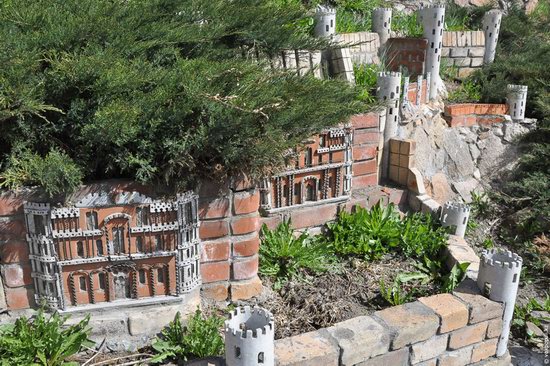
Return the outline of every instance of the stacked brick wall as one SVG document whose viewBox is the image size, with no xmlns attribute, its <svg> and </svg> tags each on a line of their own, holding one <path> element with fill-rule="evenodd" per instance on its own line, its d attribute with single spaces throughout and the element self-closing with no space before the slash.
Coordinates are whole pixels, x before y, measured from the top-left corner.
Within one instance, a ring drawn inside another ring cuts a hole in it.
<svg viewBox="0 0 550 366">
<path fill-rule="evenodd" d="M 233 181 L 231 186 L 221 186 L 208 183 L 202 186 L 199 195 L 199 216 L 201 223 L 199 234 L 202 244 L 201 262 L 202 288 L 204 296 L 218 300 L 224 300 L 230 297 L 234 300 L 249 298 L 261 292 L 261 282 L 257 276 L 258 260 L 260 219 L 258 210 L 259 206 L 259 191 L 255 188 L 245 179 Z"/>
<path fill-rule="evenodd" d="M 506 120 L 507 106 L 504 104 L 481 104 L 470 103 L 466 104 L 458 104 L 446 105 L 444 111 L 444 118 L 448 123 L 450 127 L 457 127 L 462 126 L 469 127 L 475 125 L 491 125 L 495 123 L 501 123 Z"/>
<path fill-rule="evenodd" d="M 407 94 L 407 99 L 411 104 L 416 105 L 424 104 L 428 103 L 427 86 L 427 81 L 423 78 L 422 83 L 421 91 L 418 87 L 418 82 L 410 83 L 408 87 Z"/>
<path fill-rule="evenodd" d="M 379 153 L 379 147 L 384 134 L 380 130 L 381 119 L 385 117 L 385 110 L 357 115 L 351 117 L 351 122 L 353 129 L 353 158 L 352 173 L 353 171 L 352 185 L 353 189 L 360 189 L 378 184 L 378 168 L 380 160 Z"/>
<path fill-rule="evenodd" d="M 426 51 L 428 44 L 427 39 L 419 38 L 390 38 L 387 44 L 386 61 L 389 71 L 400 71 L 412 77 L 419 75 L 423 75 L 425 71 L 425 65 Z"/>
<path fill-rule="evenodd" d="M 485 37 L 483 31 L 455 31 L 451 32 L 443 32 L 443 37 L 441 55 L 445 63 L 449 66 L 456 66 L 458 69 L 458 76 L 463 77 L 467 76 L 477 69 L 482 67 L 483 63 L 483 58 L 485 50 Z"/>
<path fill-rule="evenodd" d="M 380 46 L 379 36 L 377 33 L 363 32 L 357 32 L 353 33 L 345 33 L 336 35 L 336 41 L 342 45 L 350 45 L 350 55 L 353 62 L 359 64 L 368 64 L 379 63 L 378 53 Z"/>
<path fill-rule="evenodd" d="M 416 144 L 414 140 L 406 140 L 390 139 L 390 161 L 389 176 L 390 180 L 402 186 L 407 186 L 410 168 L 414 168 L 414 153 L 415 155 Z"/>
</svg>

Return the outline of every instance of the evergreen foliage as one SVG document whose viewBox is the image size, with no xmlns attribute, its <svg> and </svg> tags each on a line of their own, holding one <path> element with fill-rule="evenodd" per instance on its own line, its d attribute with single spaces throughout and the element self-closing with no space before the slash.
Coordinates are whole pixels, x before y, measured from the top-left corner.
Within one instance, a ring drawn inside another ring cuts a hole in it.
<svg viewBox="0 0 550 366">
<path fill-rule="evenodd" d="M 350 115 L 366 107 L 357 100 L 354 88 L 341 81 L 316 79 L 311 75 L 300 77 L 292 73 L 270 69 L 268 62 L 256 62 L 255 54 L 274 56 L 284 49 L 320 49 L 327 46 L 326 41 L 313 38 L 304 23 L 308 19 L 301 4 L 274 0 L 127 0 L 38 0 L 30 2 L 22 0 L 5 0 L 0 5 L 0 174 L 0 183 L 9 188 L 38 183 L 50 187 L 50 194 L 74 187 L 81 175 L 85 180 L 118 177 L 128 177 L 144 183 L 160 182 L 182 188 L 202 177 L 217 178 L 243 171 L 257 177 L 283 166 L 285 153 L 315 132 L 343 121 Z M 44 170 L 57 169 L 58 173 L 41 178 L 35 176 L 32 166 L 39 159 Z"/>
</svg>

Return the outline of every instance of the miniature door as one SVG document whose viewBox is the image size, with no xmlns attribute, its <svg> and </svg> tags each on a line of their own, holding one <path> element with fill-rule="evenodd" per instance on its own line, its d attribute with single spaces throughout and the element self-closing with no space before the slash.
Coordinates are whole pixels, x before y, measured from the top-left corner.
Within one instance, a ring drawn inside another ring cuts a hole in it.
<svg viewBox="0 0 550 366">
<path fill-rule="evenodd" d="M 131 298 L 130 284 L 129 275 L 127 272 L 122 271 L 118 271 L 113 273 L 114 291 L 115 299 L 118 300 L 123 299 L 127 299 Z"/>
</svg>

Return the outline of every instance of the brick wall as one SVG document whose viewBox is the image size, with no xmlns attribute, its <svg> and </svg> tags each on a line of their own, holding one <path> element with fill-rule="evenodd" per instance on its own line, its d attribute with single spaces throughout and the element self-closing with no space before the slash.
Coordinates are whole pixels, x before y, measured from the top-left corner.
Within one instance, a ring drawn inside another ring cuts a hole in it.
<svg viewBox="0 0 550 366">
<path fill-rule="evenodd" d="M 202 244 L 201 260 L 202 292 L 204 296 L 218 300 L 225 300 L 230 297 L 234 300 L 249 298 L 261 293 L 261 282 L 257 276 L 258 261 L 260 218 L 258 210 L 259 206 L 259 192 L 247 179 L 239 179 L 232 182 L 220 185 L 209 183 L 204 183 L 199 192 L 199 216 L 201 223 L 199 234 Z"/>
<path fill-rule="evenodd" d="M 387 49 L 385 57 L 389 71 L 398 71 L 403 72 L 407 75 L 413 77 L 424 74 L 425 70 L 425 65 L 426 51 L 428 44 L 427 39 L 419 38 L 389 38 L 387 45 Z"/>
<path fill-rule="evenodd" d="M 494 104 L 466 103 L 464 104 L 456 104 L 446 105 L 444 111 L 444 118 L 448 123 L 450 127 L 481 125 L 491 125 L 495 123 L 501 123 L 506 120 L 507 106 L 504 104 Z"/>
<path fill-rule="evenodd" d="M 416 141 L 408 139 L 407 140 L 391 139 L 390 142 L 390 156 L 389 179 L 395 183 L 399 184 L 401 186 L 407 186 L 409 174 L 409 169 L 414 167 L 414 157 L 416 146 Z"/>
<path fill-rule="evenodd" d="M 419 105 L 428 103 L 427 85 L 427 81 L 423 78 L 421 81 L 421 89 L 419 89 L 419 82 L 410 82 L 407 91 L 407 99 L 411 104 L 415 105 Z"/>
<path fill-rule="evenodd" d="M 379 35 L 377 33 L 365 32 L 357 32 L 353 33 L 336 34 L 336 41 L 340 44 L 350 46 L 350 55 L 353 62 L 359 64 L 368 64 L 379 63 L 378 52 L 380 45 Z"/>
<path fill-rule="evenodd" d="M 485 40 L 483 31 L 455 31 L 451 32 L 443 32 L 442 48 L 441 53 L 444 62 L 450 66 L 455 65 L 458 69 L 458 76 L 463 77 L 467 76 L 477 69 L 482 67 L 483 63 L 483 58 L 485 50 Z"/>
</svg>

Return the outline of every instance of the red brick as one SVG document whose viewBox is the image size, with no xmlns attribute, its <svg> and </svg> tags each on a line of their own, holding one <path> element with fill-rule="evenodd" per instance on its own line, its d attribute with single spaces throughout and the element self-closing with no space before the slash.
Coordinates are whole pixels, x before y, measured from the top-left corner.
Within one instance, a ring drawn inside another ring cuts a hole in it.
<svg viewBox="0 0 550 366">
<path fill-rule="evenodd" d="M 394 204 L 397 205 L 401 205 L 406 203 L 407 201 L 407 191 L 402 189 L 392 189 L 390 195 L 389 201 Z"/>
<path fill-rule="evenodd" d="M 232 262 L 232 280 L 239 280 L 248 279 L 252 278 L 257 275 L 259 261 L 258 256 L 252 256 L 254 257 L 249 257 L 245 259 L 240 260 Z"/>
<path fill-rule="evenodd" d="M 201 221 L 199 229 L 199 235 L 202 240 L 209 239 L 217 238 L 225 236 L 229 234 L 229 226 L 227 221 L 223 221 Z"/>
<path fill-rule="evenodd" d="M 259 207 L 260 197 L 258 189 L 251 192 L 247 191 L 234 194 L 233 202 L 233 206 L 234 214 L 239 215 L 247 214 L 252 213 L 258 211 Z"/>
<path fill-rule="evenodd" d="M 259 216 L 255 215 L 253 216 L 234 218 L 231 224 L 232 235 L 239 235 L 246 234 L 260 230 L 260 220 Z"/>
<path fill-rule="evenodd" d="M 258 253 L 259 249 L 260 241 L 259 237 L 256 232 L 251 238 L 238 240 L 240 239 L 233 238 L 233 256 L 240 256 L 244 257 L 251 256 Z"/>
<path fill-rule="evenodd" d="M 203 298 L 212 299 L 218 301 L 224 301 L 228 298 L 229 294 L 229 282 L 223 282 L 221 283 L 216 283 L 203 285 L 201 289 L 201 294 Z"/>
<path fill-rule="evenodd" d="M 34 306 L 34 292 L 32 289 L 28 289 L 24 287 L 17 288 L 5 288 L 5 293 L 7 304 L 9 309 L 12 310 L 26 309 Z"/>
<path fill-rule="evenodd" d="M 378 128 L 379 126 L 379 117 L 378 113 L 366 113 L 368 114 L 363 114 L 353 115 L 350 119 L 350 121 L 352 125 L 355 129 L 375 127 Z"/>
<path fill-rule="evenodd" d="M 16 194 L 12 192 L 6 192 L 1 194 L 0 195 L 0 216 L 16 215 L 17 214 L 23 213 L 23 197 Z"/>
<path fill-rule="evenodd" d="M 231 300 L 235 301 L 238 300 L 246 300 L 258 295 L 261 294 L 263 288 L 261 280 L 257 276 L 252 279 L 243 281 L 233 282 L 232 281 L 230 289 L 231 295 Z"/>
<path fill-rule="evenodd" d="M 31 269 L 30 264 L 19 265 L 21 264 L 10 264 L 8 265 L 3 265 L 1 269 L 4 285 L 8 287 L 19 287 L 32 284 Z"/>
<path fill-rule="evenodd" d="M 201 262 L 217 261 L 229 259 L 230 249 L 230 240 L 222 240 L 220 241 L 207 241 L 202 243 L 201 248 Z"/>
<path fill-rule="evenodd" d="M 369 174 L 377 173 L 377 163 L 376 159 L 375 159 L 367 161 L 353 163 L 352 169 L 353 173 L 353 176 L 359 176 Z"/>
<path fill-rule="evenodd" d="M 370 209 L 375 205 L 380 202 L 383 205 L 388 205 L 389 201 L 389 198 L 387 193 L 381 190 L 377 187 L 376 188 L 368 192 L 368 208 Z"/>
<path fill-rule="evenodd" d="M 377 174 L 369 174 L 371 175 L 366 175 L 352 178 L 352 185 L 354 189 L 367 187 L 375 185 L 377 185 L 378 181 L 378 179 Z"/>
<path fill-rule="evenodd" d="M 255 184 L 254 180 L 247 175 L 243 174 L 238 174 L 232 178 L 231 187 L 231 189 L 238 192 L 239 191 L 248 190 L 252 188 L 254 188 Z"/>
<path fill-rule="evenodd" d="M 201 182 L 199 189 L 199 198 L 214 197 L 219 197 L 228 194 L 229 190 L 229 179 L 227 179 L 222 182 L 220 182 L 209 180 L 205 180 Z"/>
<path fill-rule="evenodd" d="M 502 319 L 498 318 L 500 319 L 496 319 L 489 321 L 487 331 L 486 337 L 489 338 L 495 338 L 500 336 L 501 335 L 503 322 Z"/>
<path fill-rule="evenodd" d="M 482 341 L 485 337 L 486 332 L 487 328 L 487 322 L 484 322 L 476 324 L 461 328 L 452 332 L 450 337 L 449 344 L 449 349 L 454 350 Z"/>
<path fill-rule="evenodd" d="M 498 339 L 492 339 L 483 342 L 474 346 L 472 353 L 471 363 L 475 363 L 495 355 L 497 346 Z"/>
<path fill-rule="evenodd" d="M 380 134 L 377 129 L 366 129 L 364 130 L 355 130 L 353 136 L 353 143 L 354 145 L 358 145 L 368 143 L 378 143 L 380 139 Z"/>
<path fill-rule="evenodd" d="M 470 127 L 478 124 L 478 120 L 476 116 L 474 115 L 465 115 L 464 118 L 463 126 Z"/>
<path fill-rule="evenodd" d="M 479 116 L 478 119 L 478 124 L 483 125 L 490 125 L 498 123 L 501 123 L 505 121 L 505 117 L 504 116 L 492 115 L 487 115 L 483 116 Z"/>
<path fill-rule="evenodd" d="M 7 220 L 5 219 L 0 220 L 0 240 L 4 240 L 15 239 L 25 240 L 26 236 L 26 229 L 25 224 L 22 218 L 11 218 Z"/>
<path fill-rule="evenodd" d="M 229 273 L 230 265 L 228 261 L 222 261 L 224 262 L 219 262 L 201 263 L 201 274 L 203 283 L 209 283 L 219 281 L 227 281 L 229 278 Z"/>
<path fill-rule="evenodd" d="M 291 211 L 291 221 L 292 227 L 298 229 L 311 227 L 324 225 L 327 222 L 335 220 L 337 215 L 338 209 L 338 204 L 328 204 L 324 205 L 301 209 Z"/>
<path fill-rule="evenodd" d="M 353 148 L 353 161 L 368 160 L 375 158 L 376 156 L 378 145 L 372 144 L 371 145 L 357 146 Z"/>
<path fill-rule="evenodd" d="M 0 245 L 0 263 L 8 263 L 27 262 L 29 259 L 29 248 L 27 242 L 21 240 L 15 239 L 11 239 Z"/>
<path fill-rule="evenodd" d="M 201 220 L 206 219 L 221 218 L 228 217 L 229 213 L 230 202 L 228 198 L 218 197 L 219 198 L 205 199 L 200 198 L 199 203 L 199 217 Z"/>
</svg>

